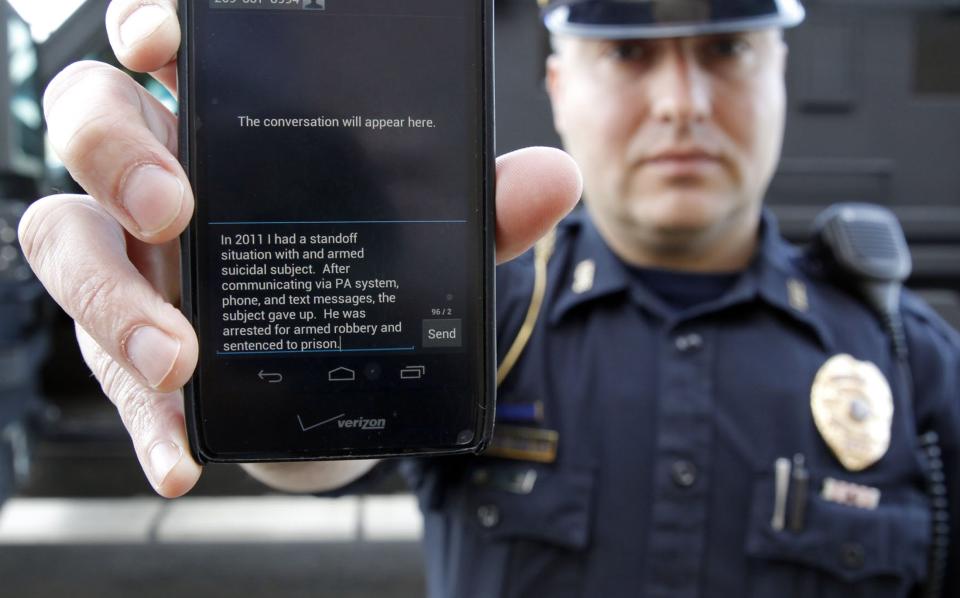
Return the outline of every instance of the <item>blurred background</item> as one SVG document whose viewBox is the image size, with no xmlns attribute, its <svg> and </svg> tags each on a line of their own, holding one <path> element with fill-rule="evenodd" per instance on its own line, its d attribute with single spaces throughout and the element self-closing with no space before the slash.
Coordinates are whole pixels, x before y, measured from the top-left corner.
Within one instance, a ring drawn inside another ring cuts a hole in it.
<svg viewBox="0 0 960 598">
<path fill-rule="evenodd" d="M 171 502 L 156 498 L 140 471 L 118 417 L 83 364 L 69 322 L 38 286 L 20 254 L 16 239 L 17 220 L 31 200 L 50 193 L 80 191 L 48 148 L 39 98 L 50 79 L 67 64 L 86 57 L 113 63 L 103 25 L 108 0 L 2 0 L 0 7 L 0 87 L 0 504 L 0 593 L 4 596 L 162 596 L 422 596 L 420 518 L 414 502 L 398 480 L 388 480 L 372 495 L 336 499 L 272 495 L 233 466 L 209 467 L 199 487 L 186 499 Z M 903 223 L 915 260 L 911 283 L 953 326 L 960 326 L 960 50 L 960 0 L 807 0 L 808 22 L 790 33 L 789 118 L 783 158 L 768 197 L 788 237 L 803 243 L 813 217 L 829 203 L 867 200 L 890 207 Z M 539 24 L 535 0 L 497 0 L 497 145 L 500 153 L 531 144 L 557 145 L 542 81 L 548 41 Z M 137 77 L 174 111 L 177 103 L 157 83 Z"/>
</svg>

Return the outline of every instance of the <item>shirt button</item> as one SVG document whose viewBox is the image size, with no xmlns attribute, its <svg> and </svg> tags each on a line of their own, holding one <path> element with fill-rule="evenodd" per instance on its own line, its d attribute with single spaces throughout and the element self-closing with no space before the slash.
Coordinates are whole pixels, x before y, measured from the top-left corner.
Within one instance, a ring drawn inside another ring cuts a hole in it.
<svg viewBox="0 0 960 598">
<path fill-rule="evenodd" d="M 684 488 L 689 488 L 696 482 L 697 474 L 696 466 L 692 462 L 685 460 L 678 460 L 673 463 L 672 468 L 672 479 L 677 486 Z"/>
<path fill-rule="evenodd" d="M 864 549 L 861 544 L 852 542 L 844 544 L 841 548 L 841 561 L 844 567 L 853 570 L 861 569 L 864 565 L 865 557 Z"/>
<path fill-rule="evenodd" d="M 497 526 L 500 521 L 500 512 L 498 506 L 491 504 L 480 506 L 477 511 L 477 518 L 483 528 L 492 528 Z"/>
<path fill-rule="evenodd" d="M 703 338 L 698 334 L 693 333 L 679 336 L 675 340 L 675 346 L 679 352 L 684 352 L 699 349 L 703 344 Z"/>
</svg>

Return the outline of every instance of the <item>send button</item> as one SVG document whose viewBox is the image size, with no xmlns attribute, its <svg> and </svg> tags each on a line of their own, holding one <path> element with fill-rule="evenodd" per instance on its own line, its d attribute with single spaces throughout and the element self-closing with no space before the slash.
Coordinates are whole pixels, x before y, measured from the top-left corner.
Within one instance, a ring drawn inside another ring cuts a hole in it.
<svg viewBox="0 0 960 598">
<path fill-rule="evenodd" d="M 462 347 L 462 332 L 461 319 L 432 319 L 434 320 L 423 320 L 423 348 L 437 348 Z"/>
</svg>

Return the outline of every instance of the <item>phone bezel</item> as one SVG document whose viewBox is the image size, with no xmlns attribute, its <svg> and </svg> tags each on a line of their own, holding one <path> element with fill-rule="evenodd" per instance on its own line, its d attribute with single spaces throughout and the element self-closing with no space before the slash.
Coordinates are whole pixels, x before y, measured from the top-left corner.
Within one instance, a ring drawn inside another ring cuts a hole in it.
<svg viewBox="0 0 960 598">
<path fill-rule="evenodd" d="M 493 0 L 481 0 L 482 47 L 481 106 L 482 162 L 482 257 L 481 286 L 483 290 L 480 309 L 483 319 L 483 348 L 480 355 L 482 375 L 478 377 L 483 387 L 478 392 L 479 401 L 474 407 L 474 440 L 468 444 L 451 446 L 412 446 L 389 452 L 355 448 L 306 454 L 300 451 L 287 453 L 231 453 L 227 457 L 206 446 L 199 409 L 201 400 L 196 389 L 197 372 L 183 389 L 186 424 L 191 452 L 199 463 L 274 462 L 357 459 L 464 454 L 483 452 L 492 436 L 495 412 L 496 339 L 494 298 L 495 294 L 495 133 L 493 32 Z M 193 157 L 197 142 L 193 121 L 192 96 L 195 80 L 193 39 L 195 35 L 194 1 L 179 3 L 182 37 L 182 44 L 178 59 L 179 123 L 179 159 L 193 184 L 197 179 Z M 195 248 L 198 236 L 197 221 L 195 216 L 180 238 L 181 260 L 181 310 L 197 330 L 197 252 Z M 478 0 L 458 0 L 472 3 Z"/>
</svg>

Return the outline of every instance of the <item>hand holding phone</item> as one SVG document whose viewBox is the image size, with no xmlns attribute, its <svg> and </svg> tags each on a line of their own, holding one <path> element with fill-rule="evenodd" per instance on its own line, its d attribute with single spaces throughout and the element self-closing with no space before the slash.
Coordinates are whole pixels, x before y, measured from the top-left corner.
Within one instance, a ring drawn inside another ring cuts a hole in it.
<svg viewBox="0 0 960 598">
<path fill-rule="evenodd" d="M 181 388 L 193 374 L 198 345 L 192 327 L 176 307 L 179 296 L 179 261 L 177 240 L 193 211 L 193 191 L 176 158 L 177 119 L 130 78 L 107 64 L 84 62 L 67 67 L 48 87 L 44 104 L 52 146 L 89 196 L 53 196 L 35 202 L 21 221 L 20 240 L 32 267 L 53 297 L 77 323 L 77 335 L 87 363 L 120 413 L 145 473 L 157 492 L 170 498 L 189 491 L 200 475 L 200 467 L 189 457 Z M 497 165 L 497 260 L 510 259 L 526 249 L 572 207 L 580 192 L 579 176 L 571 159 L 556 150 L 530 149 L 499 158 Z M 177 55 L 181 28 L 170 2 L 145 3 L 138 0 L 114 0 L 108 9 L 107 24 L 113 49 L 126 68 L 149 73 L 173 90 L 178 75 L 170 57 Z M 163 176 L 131 187 L 131 173 L 143 165 L 156 166 L 174 179 L 172 185 Z M 173 340 L 169 343 L 145 343 L 131 347 L 131 334 L 147 327 Z M 335 464 L 313 462 L 310 467 L 320 476 Z M 262 466 L 288 471 L 285 465 Z M 139 222 L 154 222 L 154 226 L 144 228 Z M 309 477 L 304 468 L 298 476 Z"/>
</svg>

